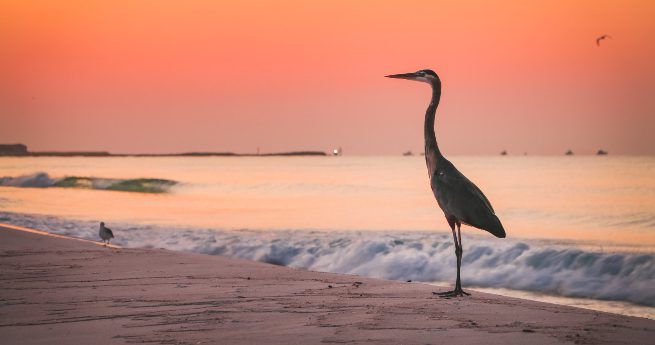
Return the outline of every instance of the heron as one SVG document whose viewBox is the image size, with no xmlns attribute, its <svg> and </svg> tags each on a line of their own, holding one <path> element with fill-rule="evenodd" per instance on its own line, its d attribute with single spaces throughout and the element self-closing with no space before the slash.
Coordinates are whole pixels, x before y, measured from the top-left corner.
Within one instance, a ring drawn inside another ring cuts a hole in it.
<svg viewBox="0 0 655 345">
<path fill-rule="evenodd" d="M 463 291 L 460 276 L 461 263 L 463 254 L 461 230 L 461 223 L 486 231 L 499 238 L 506 238 L 506 233 L 490 202 L 480 189 L 457 169 L 450 161 L 445 158 L 438 147 L 434 127 L 436 110 L 440 102 L 442 85 L 440 78 L 434 71 L 427 69 L 411 73 L 389 75 L 385 76 L 389 78 L 412 80 L 426 83 L 430 85 L 432 90 L 432 98 L 426 111 L 424 125 L 425 157 L 431 189 L 438 204 L 444 214 L 453 236 L 457 266 L 457 274 L 454 290 L 446 292 L 433 293 L 442 297 L 461 297 L 471 294 Z"/>
<path fill-rule="evenodd" d="M 115 237 L 114 236 L 112 230 L 106 227 L 104 222 L 100 222 L 99 233 L 99 235 L 105 244 L 105 246 L 109 243 L 110 239 Z"/>
</svg>

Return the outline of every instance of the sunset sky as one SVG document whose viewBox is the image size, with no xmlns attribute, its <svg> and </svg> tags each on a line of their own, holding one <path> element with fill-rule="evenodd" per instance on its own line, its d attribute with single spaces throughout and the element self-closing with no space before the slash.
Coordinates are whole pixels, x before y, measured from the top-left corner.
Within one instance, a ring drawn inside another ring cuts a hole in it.
<svg viewBox="0 0 655 345">
<path fill-rule="evenodd" d="M 443 80 L 443 96 L 437 115 L 437 137 L 445 154 L 496 154 L 505 148 L 512 154 L 560 154 L 570 148 L 579 153 L 592 153 L 601 147 L 615 154 L 655 154 L 655 2 L 651 1 L 147 1 L 4 1 L 0 2 L 0 143 L 26 143 L 31 150 L 105 150 L 117 153 L 209 151 L 262 152 L 297 150 L 326 150 L 342 145 L 345 154 L 399 154 L 405 150 L 422 151 L 422 119 L 430 96 L 428 85 L 384 78 L 388 74 L 432 68 Z M 604 33 L 613 36 L 597 47 L 594 39 Z"/>
</svg>

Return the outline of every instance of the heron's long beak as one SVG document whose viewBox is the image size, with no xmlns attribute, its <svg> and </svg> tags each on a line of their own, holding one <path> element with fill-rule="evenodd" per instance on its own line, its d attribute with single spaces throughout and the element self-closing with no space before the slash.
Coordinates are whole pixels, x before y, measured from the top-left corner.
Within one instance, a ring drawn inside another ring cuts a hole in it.
<svg viewBox="0 0 655 345">
<path fill-rule="evenodd" d="M 420 76 L 415 73 L 406 73 L 402 74 L 397 74 L 384 76 L 389 78 L 404 79 L 413 80 Z"/>
</svg>

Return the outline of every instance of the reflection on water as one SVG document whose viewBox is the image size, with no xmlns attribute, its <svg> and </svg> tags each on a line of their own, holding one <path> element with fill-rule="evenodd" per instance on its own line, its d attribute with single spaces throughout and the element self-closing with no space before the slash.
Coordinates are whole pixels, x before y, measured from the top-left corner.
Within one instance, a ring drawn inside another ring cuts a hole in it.
<svg viewBox="0 0 655 345">
<path fill-rule="evenodd" d="M 122 157 L 102 158 L 80 157 L 50 157 L 0 158 L 0 175 L 13 177 L 46 171 L 51 177 L 80 176 L 117 179 L 159 178 L 181 182 L 167 194 L 151 195 L 57 188 L 39 189 L 0 187 L 0 208 L 5 211 L 46 214 L 95 220 L 141 222 L 175 225 L 200 226 L 241 229 L 390 230 L 447 231 L 448 227 L 430 192 L 423 157 Z M 510 237 L 586 240 L 601 243 L 655 244 L 655 158 L 651 157 L 504 157 L 452 157 L 452 161 L 481 188 L 492 202 Z"/>
<path fill-rule="evenodd" d="M 471 289 L 478 291 L 505 296 L 543 302 L 570 306 L 587 309 L 651 319 L 655 319 L 655 308 L 643 306 L 625 302 L 617 301 L 607 301 L 584 298 L 575 298 L 556 296 L 537 293 L 528 291 L 514 290 L 499 288 L 490 288 L 472 287 Z M 436 284 L 440 286 L 445 284 Z"/>
</svg>

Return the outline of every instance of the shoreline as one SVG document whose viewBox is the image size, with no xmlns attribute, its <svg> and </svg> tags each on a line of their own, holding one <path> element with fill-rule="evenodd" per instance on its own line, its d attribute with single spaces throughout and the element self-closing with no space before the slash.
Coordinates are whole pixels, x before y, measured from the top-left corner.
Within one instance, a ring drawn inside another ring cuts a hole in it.
<svg viewBox="0 0 655 345">
<path fill-rule="evenodd" d="M 250 261 L 270 263 L 299 269 L 341 274 L 352 274 L 401 282 L 411 279 L 415 283 L 427 284 L 438 287 L 451 286 L 452 281 L 445 279 L 425 280 L 407 274 L 407 278 L 398 277 L 398 271 L 374 274 L 369 274 L 374 267 L 369 267 L 366 272 L 356 269 L 346 269 L 338 264 L 331 269 L 325 266 L 325 257 L 318 256 L 314 259 L 318 261 L 323 260 L 323 264 L 313 265 L 302 259 L 286 262 L 286 256 L 276 248 L 277 240 L 251 243 L 251 249 L 243 248 L 233 251 L 239 247 L 231 236 L 243 236 L 246 243 L 250 240 L 246 234 L 260 233 L 260 230 L 220 230 L 212 234 L 224 234 L 216 238 L 202 235 L 184 246 L 171 245 L 164 237 L 152 236 L 147 242 L 142 238 L 140 243 L 132 243 L 135 239 L 127 233 L 120 235 L 117 244 L 125 245 L 125 248 L 163 248 L 178 252 L 196 253 L 212 255 L 223 255 L 228 257 L 245 259 Z M 537 289 L 517 289 L 502 287 L 479 285 L 471 283 L 465 285 L 468 289 L 508 297 L 573 307 L 596 311 L 655 320 L 655 308 L 646 304 L 640 304 L 624 299 L 610 299 L 543 292 Z M 95 230 L 96 224 L 67 224 L 44 224 L 32 221 L 13 223 L 3 223 L 12 219 L 2 217 L 4 212 L 0 212 L 0 227 L 4 226 L 64 238 L 89 242 L 95 244 L 92 240 L 98 236 Z M 384 232 L 373 232 L 377 234 L 370 240 L 378 241 L 378 236 L 390 236 L 403 239 L 407 240 L 405 231 L 400 235 L 393 231 L 388 233 Z M 395 269 L 399 266 L 391 264 L 389 260 L 379 256 L 378 260 L 382 260 L 387 263 L 376 269 Z M 298 243 L 286 243 L 285 236 L 280 236 L 284 247 L 298 248 Z M 515 239 L 522 243 L 527 243 L 531 246 L 536 243 L 538 245 L 541 241 L 534 242 L 527 239 Z M 302 237 L 304 231 L 293 231 L 293 238 Z M 566 245 L 573 245 L 577 248 L 586 248 L 575 241 Z M 29 229 L 21 226 L 47 229 L 52 232 Z M 638 254 L 643 252 L 633 250 L 625 251 L 620 253 Z M 118 223 L 119 228 L 131 228 L 132 225 Z M 349 231 L 338 232 L 339 236 L 353 234 Z M 616 247 L 601 253 L 615 253 Z M 72 229 L 85 229 L 83 234 Z M 360 246 L 359 250 L 367 250 L 367 246 Z M 182 229 L 165 228 L 177 232 Z M 64 226 L 68 231 L 58 232 Z M 216 250 L 220 250 L 224 254 L 216 254 Z M 321 242 L 330 242 L 329 238 Z M 251 253 L 244 254 L 243 249 Z M 283 232 L 274 231 L 278 235 Z M 193 243 L 199 247 L 193 248 Z M 202 247 L 205 243 L 209 247 Z M 357 260 L 351 256 L 350 259 Z"/>
<path fill-rule="evenodd" d="M 520 344 L 583 343 L 645 343 L 655 335 L 655 321 L 651 320 L 495 295 L 474 291 L 472 298 L 442 299 L 432 296 L 432 291 L 446 289 L 419 283 L 407 283 L 349 275 L 315 272 L 225 257 L 156 249 L 105 248 L 92 242 L 72 240 L 60 235 L 44 235 L 38 230 L 0 227 L 0 266 L 4 276 L 0 280 L 0 336 L 10 343 L 37 344 L 65 340 L 68 344 L 145 342 L 186 344 L 239 343 L 299 344 L 329 342 L 428 344 L 447 342 L 451 344 L 492 343 Z"/>
<path fill-rule="evenodd" d="M 428 244 L 422 240 L 426 232 L 383 231 L 361 232 L 365 238 L 359 238 L 360 232 L 348 231 L 243 229 L 213 229 L 208 232 L 199 228 L 181 228 L 167 225 L 133 224 L 109 221 L 119 229 L 130 229 L 135 230 L 119 234 L 116 243 L 127 248 L 165 248 L 173 251 L 217 255 L 328 273 L 349 274 L 404 282 L 408 280 L 440 287 L 452 285 L 451 276 L 443 273 L 439 279 L 424 279 L 430 275 L 420 272 L 423 263 L 412 264 L 412 259 L 417 253 L 413 251 L 405 252 L 404 248 L 413 248 L 417 245 L 442 247 L 445 243 L 432 237 L 439 236 L 437 232 L 430 232 Z M 466 272 L 473 277 L 485 273 L 490 284 L 465 283 L 468 289 L 509 297 L 655 320 L 655 309 L 652 305 L 651 292 L 636 289 L 630 290 L 631 280 L 625 279 L 622 292 L 634 292 L 627 297 L 608 298 L 596 290 L 588 290 L 587 294 L 569 294 L 567 290 L 552 291 L 531 287 L 525 289 L 493 282 L 496 273 L 487 271 L 484 265 L 471 265 Z M 486 261 L 492 261 L 516 245 L 538 248 L 543 244 L 544 248 L 531 255 L 534 259 L 544 252 L 550 254 L 544 259 L 552 261 L 552 256 L 580 256 L 576 249 L 589 251 L 584 256 L 601 256 L 595 261 L 602 262 L 619 257 L 626 262 L 645 259 L 639 255 L 652 256 L 651 251 L 627 250 L 623 247 L 607 247 L 600 251 L 589 243 L 585 245 L 575 241 L 551 243 L 547 240 L 516 238 L 495 256 L 490 256 Z M 97 238 L 96 223 L 66 218 L 47 217 L 43 220 L 40 215 L 0 212 L 0 226 L 8 223 L 28 227 L 45 229 L 53 234 L 93 240 Z M 343 241 L 343 237 L 358 244 L 352 244 L 345 249 L 332 251 L 329 246 L 332 241 Z M 586 281 L 579 279 L 573 283 L 566 281 L 566 275 L 560 275 L 556 280 L 580 288 Z M 430 267 L 446 262 L 450 257 L 447 253 L 429 262 Z M 484 238 L 470 235 L 469 242 L 481 242 L 472 246 L 473 250 L 480 245 L 486 245 Z M 549 277 L 527 270 L 533 281 Z M 608 285 L 621 286 L 620 282 L 606 279 Z M 571 270 L 563 274 L 580 275 L 579 271 Z M 314 241 L 309 247 L 306 242 L 309 237 Z M 394 246 L 399 239 L 404 243 L 399 246 Z M 504 271 L 500 268 L 496 274 L 504 275 Z M 366 263 L 361 260 L 362 254 L 367 257 Z M 15 220 L 13 216 L 29 217 Z M 176 234 L 168 239 L 167 233 Z M 371 247 L 370 243 L 381 244 Z M 368 252 L 373 247 L 374 253 Z"/>
</svg>

